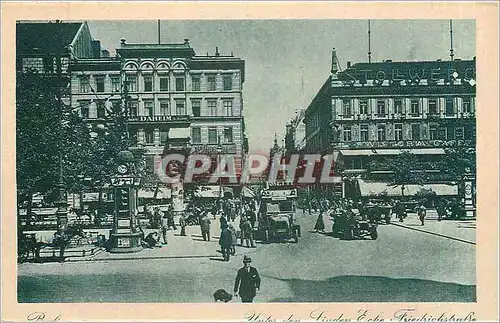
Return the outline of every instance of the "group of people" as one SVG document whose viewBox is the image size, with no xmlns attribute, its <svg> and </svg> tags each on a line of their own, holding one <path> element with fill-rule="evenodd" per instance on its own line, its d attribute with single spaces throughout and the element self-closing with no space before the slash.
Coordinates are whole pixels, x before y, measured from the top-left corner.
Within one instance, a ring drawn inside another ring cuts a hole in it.
<svg viewBox="0 0 500 323">
<path fill-rule="evenodd" d="M 399 201 L 385 201 L 377 203 L 370 200 L 364 203 L 360 200 L 356 201 L 344 198 L 331 201 L 325 198 L 316 200 L 319 209 L 319 213 L 314 228 L 314 232 L 324 232 L 325 228 L 324 217 L 326 212 L 332 212 L 335 214 L 345 214 L 353 212 L 352 210 L 356 210 L 362 220 L 367 220 L 375 223 L 381 219 L 382 208 L 387 209 L 383 212 L 388 212 L 389 217 L 394 213 L 401 223 L 406 216 L 406 208 L 403 202 Z M 424 225 L 427 211 L 423 203 L 419 203 L 415 209 L 422 226 Z M 440 222 L 441 218 L 439 214 L 445 212 L 439 209 L 440 205 L 437 208 L 439 218 L 438 219 Z"/>
<path fill-rule="evenodd" d="M 151 232 L 146 236 L 144 236 L 144 232 L 139 224 L 139 228 L 142 234 L 141 242 L 143 246 L 149 248 L 153 248 L 159 246 L 168 244 L 168 238 L 167 231 L 172 229 L 176 232 L 177 228 L 174 220 L 173 207 L 174 206 L 170 205 L 166 212 L 162 211 L 159 207 L 155 207 L 152 212 L 152 219 L 154 219 L 154 223 L 158 222 L 159 225 L 156 226 L 158 230 Z M 179 224 L 181 228 L 181 235 L 185 235 L 185 221 L 180 220 Z"/>
</svg>

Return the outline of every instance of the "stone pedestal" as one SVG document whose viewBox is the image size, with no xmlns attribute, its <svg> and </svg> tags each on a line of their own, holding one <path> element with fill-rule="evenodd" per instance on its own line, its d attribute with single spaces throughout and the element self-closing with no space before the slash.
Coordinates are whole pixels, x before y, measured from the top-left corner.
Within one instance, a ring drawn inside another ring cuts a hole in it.
<svg viewBox="0 0 500 323">
<path fill-rule="evenodd" d="M 110 252 L 115 253 L 130 253 L 137 252 L 142 250 L 141 241 L 141 236 L 140 232 L 133 233 L 129 232 L 124 233 L 111 233 L 110 242 L 113 247 L 111 248 Z"/>
</svg>

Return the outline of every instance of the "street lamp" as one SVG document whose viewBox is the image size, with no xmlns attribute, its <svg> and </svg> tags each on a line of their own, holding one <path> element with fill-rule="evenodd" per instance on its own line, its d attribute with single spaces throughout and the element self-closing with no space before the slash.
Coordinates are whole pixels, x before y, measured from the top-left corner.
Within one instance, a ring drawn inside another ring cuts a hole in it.
<svg viewBox="0 0 500 323">
<path fill-rule="evenodd" d="M 217 154 L 217 167 L 220 167 L 221 159 L 220 155 L 222 151 L 222 146 L 220 138 L 220 136 L 218 136 L 218 143 L 216 148 Z M 220 177 L 219 180 L 219 194 L 221 198 L 223 197 L 222 190 L 222 185 Z"/>
</svg>

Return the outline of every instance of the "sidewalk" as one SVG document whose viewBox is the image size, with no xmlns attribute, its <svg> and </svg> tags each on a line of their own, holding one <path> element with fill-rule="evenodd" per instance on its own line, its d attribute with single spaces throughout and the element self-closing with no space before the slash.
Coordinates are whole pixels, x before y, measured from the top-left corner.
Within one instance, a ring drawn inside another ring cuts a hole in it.
<svg viewBox="0 0 500 323">
<path fill-rule="evenodd" d="M 467 243 L 474 244 L 476 243 L 476 221 L 474 220 L 469 221 L 461 220 L 446 220 L 438 221 L 432 217 L 425 219 L 424 226 L 422 226 L 417 215 L 415 214 L 410 214 L 402 223 L 393 218 L 391 224 L 397 226 L 409 229 L 423 232 Z"/>
<path fill-rule="evenodd" d="M 222 259 L 222 255 L 220 252 L 220 247 L 218 241 L 220 233 L 220 228 L 219 215 L 214 221 L 211 216 L 211 234 L 210 241 L 204 241 L 201 234 L 201 230 L 199 225 L 195 225 L 186 227 L 186 236 L 180 236 L 180 227 L 175 231 L 170 229 L 167 233 L 168 237 L 168 244 L 150 249 L 146 248 L 141 251 L 133 253 L 117 253 L 101 252 L 87 260 L 96 261 L 129 260 L 152 259 L 185 258 L 213 258 Z M 256 249 L 242 247 L 236 245 L 236 255 L 240 255 L 254 252 Z M 240 223 L 238 217 L 235 222 L 231 222 L 236 229 Z M 145 232 L 146 235 L 153 231 L 158 231 L 153 229 L 146 229 Z"/>
</svg>

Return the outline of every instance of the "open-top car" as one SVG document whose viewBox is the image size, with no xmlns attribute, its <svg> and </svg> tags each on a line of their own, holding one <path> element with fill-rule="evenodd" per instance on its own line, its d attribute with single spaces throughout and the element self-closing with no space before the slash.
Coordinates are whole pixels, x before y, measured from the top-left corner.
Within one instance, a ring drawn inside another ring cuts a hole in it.
<svg viewBox="0 0 500 323">
<path fill-rule="evenodd" d="M 346 240 L 351 240 L 355 238 L 363 238 L 368 236 L 375 241 L 378 237 L 377 224 L 373 222 L 368 220 L 366 217 L 361 215 L 358 209 L 352 209 L 345 212 L 335 214 L 333 218 L 332 235 Z"/>
</svg>

